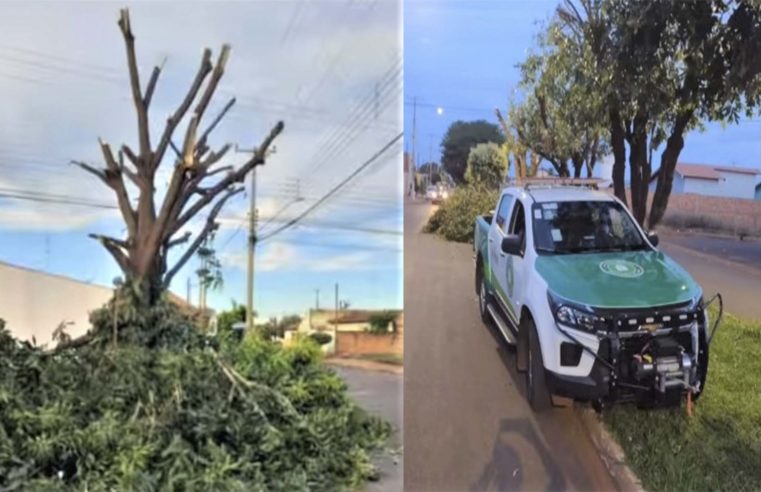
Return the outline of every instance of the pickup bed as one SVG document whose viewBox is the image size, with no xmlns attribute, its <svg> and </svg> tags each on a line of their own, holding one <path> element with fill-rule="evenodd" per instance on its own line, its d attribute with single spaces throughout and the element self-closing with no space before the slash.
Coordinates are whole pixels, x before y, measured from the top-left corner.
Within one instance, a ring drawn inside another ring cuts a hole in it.
<svg viewBox="0 0 761 492">
<path fill-rule="evenodd" d="M 565 186 L 525 187 L 511 186 L 504 189 L 493 213 L 476 217 L 474 231 L 475 286 L 483 322 L 495 325 L 509 344 L 515 345 L 517 370 L 526 373 L 527 399 L 537 411 L 551 407 L 552 394 L 594 403 L 597 408 L 613 402 L 633 401 L 643 406 L 678 404 L 685 396 L 696 400 L 704 390 L 708 363 L 708 316 L 701 289 L 684 269 L 657 249 L 658 235 L 645 233 L 620 201 L 603 191 Z"/>
</svg>

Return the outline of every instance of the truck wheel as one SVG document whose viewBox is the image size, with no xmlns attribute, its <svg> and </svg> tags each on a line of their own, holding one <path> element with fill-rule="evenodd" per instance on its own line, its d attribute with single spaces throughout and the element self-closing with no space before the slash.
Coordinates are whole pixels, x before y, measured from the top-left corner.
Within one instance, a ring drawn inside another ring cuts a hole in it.
<svg viewBox="0 0 761 492">
<path fill-rule="evenodd" d="M 516 370 L 520 373 L 526 373 L 528 366 L 528 328 L 529 330 L 528 323 L 531 319 L 527 316 L 522 316 L 522 319 L 518 328 L 518 332 L 515 357 L 516 355 Z"/>
<path fill-rule="evenodd" d="M 491 321 L 491 317 L 487 309 L 487 306 L 490 299 L 482 271 L 479 269 L 479 288 L 478 295 L 479 311 L 483 322 L 488 325 Z"/>
<path fill-rule="evenodd" d="M 544 412 L 551 408 L 552 404 L 551 396 L 547 387 L 545 377 L 545 369 L 543 362 L 539 341 L 535 326 L 533 321 L 529 319 L 525 322 L 528 333 L 528 349 L 527 353 L 528 357 L 527 363 L 528 367 L 526 372 L 527 392 L 527 399 L 532 408 L 536 412 Z"/>
</svg>

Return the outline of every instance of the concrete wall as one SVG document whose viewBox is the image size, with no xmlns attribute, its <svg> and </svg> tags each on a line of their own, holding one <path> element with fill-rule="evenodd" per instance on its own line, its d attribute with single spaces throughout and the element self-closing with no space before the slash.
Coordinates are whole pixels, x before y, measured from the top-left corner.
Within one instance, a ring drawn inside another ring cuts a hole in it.
<svg viewBox="0 0 761 492">
<path fill-rule="evenodd" d="M 34 337 L 39 345 L 48 344 L 52 346 L 52 333 L 62 321 L 72 322 L 65 330 L 72 338 L 82 335 L 90 328 L 89 312 L 104 305 L 112 297 L 112 290 L 105 287 L 83 283 L 70 279 L 14 266 L 0 262 L 0 317 L 6 321 L 6 327 L 19 339 L 30 340 Z"/>
<path fill-rule="evenodd" d="M 674 189 L 673 191 L 679 193 L 690 193 L 708 196 L 725 196 L 726 190 L 722 185 L 721 180 L 714 180 L 694 178 L 689 178 L 683 179 L 681 178 L 684 184 L 681 190 Z"/>
<path fill-rule="evenodd" d="M 756 176 L 730 172 L 717 171 L 721 176 L 720 180 L 705 179 L 688 177 L 684 178 L 679 174 L 675 172 L 672 188 L 672 195 L 683 194 L 697 194 L 707 196 L 753 199 L 755 194 Z M 656 180 L 649 184 L 650 193 L 654 192 L 656 187 Z"/>
<path fill-rule="evenodd" d="M 722 189 L 721 196 L 724 196 L 747 199 L 753 199 L 755 194 L 756 176 L 754 175 L 745 174 L 721 171 L 718 171 L 722 177 L 721 186 Z"/>
</svg>

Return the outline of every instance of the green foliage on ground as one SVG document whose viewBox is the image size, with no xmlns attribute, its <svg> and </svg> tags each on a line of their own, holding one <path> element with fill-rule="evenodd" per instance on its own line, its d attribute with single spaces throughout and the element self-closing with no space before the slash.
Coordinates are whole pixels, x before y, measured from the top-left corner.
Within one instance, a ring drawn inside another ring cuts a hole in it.
<svg viewBox="0 0 761 492">
<path fill-rule="evenodd" d="M 692 417 L 688 419 L 684 408 L 649 411 L 639 410 L 630 406 L 615 407 L 604 415 L 605 422 L 624 449 L 629 463 L 647 490 L 710 490 L 714 491 L 761 490 L 761 377 L 761 323 L 746 322 L 727 315 L 710 348 L 709 374 L 705 391 L 695 404 Z"/>
<path fill-rule="evenodd" d="M 441 143 L 442 153 L 442 168 L 458 183 L 464 183 L 468 157 L 471 149 L 479 143 L 493 142 L 502 145 L 504 138 L 498 126 L 484 120 L 474 121 L 456 121 L 450 125 Z"/>
<path fill-rule="evenodd" d="M 507 169 L 507 158 L 504 152 L 499 145 L 490 142 L 477 145 L 471 149 L 467 162 L 467 167 L 465 175 L 465 181 L 471 185 L 482 185 L 488 188 L 495 188 L 505 181 Z"/>
<path fill-rule="evenodd" d="M 49 352 L 16 340 L 0 326 L 0 475 L 0 490 L 355 490 L 374 473 L 368 454 L 381 446 L 389 432 L 387 424 L 368 416 L 348 398 L 345 383 L 321 362 L 320 347 L 308 338 L 284 349 L 253 332 L 237 343 L 192 336 L 175 307 L 163 303 L 150 312 L 125 310 L 123 318 L 117 316 L 118 347 L 112 346 L 113 311 L 108 307 L 94 314 L 95 336 L 84 346 Z M 146 322 L 157 323 L 153 331 Z"/>
<path fill-rule="evenodd" d="M 476 217 L 487 213 L 495 207 L 500 192 L 494 188 L 488 188 L 480 186 L 464 186 L 456 188 L 447 200 L 441 204 L 431 217 L 424 228 L 424 232 L 436 233 L 451 241 L 462 242 L 472 242 L 474 238 L 474 233 Z"/>
</svg>

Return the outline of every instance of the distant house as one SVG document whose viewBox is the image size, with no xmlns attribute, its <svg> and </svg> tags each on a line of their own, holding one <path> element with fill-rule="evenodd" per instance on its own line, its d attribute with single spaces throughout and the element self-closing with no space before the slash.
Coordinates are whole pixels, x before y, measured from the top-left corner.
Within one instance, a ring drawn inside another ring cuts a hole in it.
<svg viewBox="0 0 761 492">
<path fill-rule="evenodd" d="M 306 335 L 316 332 L 324 332 L 330 334 L 333 338 L 330 343 L 323 345 L 323 351 L 332 354 L 335 350 L 335 341 L 339 333 L 366 333 L 371 331 L 372 325 L 371 321 L 375 315 L 380 315 L 390 312 L 386 310 L 367 310 L 349 309 L 339 310 L 336 317 L 336 311 L 332 309 L 309 309 L 295 332 L 286 333 L 285 339 L 288 344 L 296 334 Z M 392 334 L 398 331 L 399 311 L 392 311 L 397 317 L 386 326 L 386 333 Z"/>
<path fill-rule="evenodd" d="M 676 194 L 689 193 L 702 195 L 750 199 L 756 198 L 758 193 L 756 183 L 760 170 L 751 168 L 734 166 L 718 166 L 682 163 L 678 163 L 675 172 L 672 193 Z M 650 181 L 650 191 L 655 190 L 658 173 L 656 170 Z"/>
</svg>

